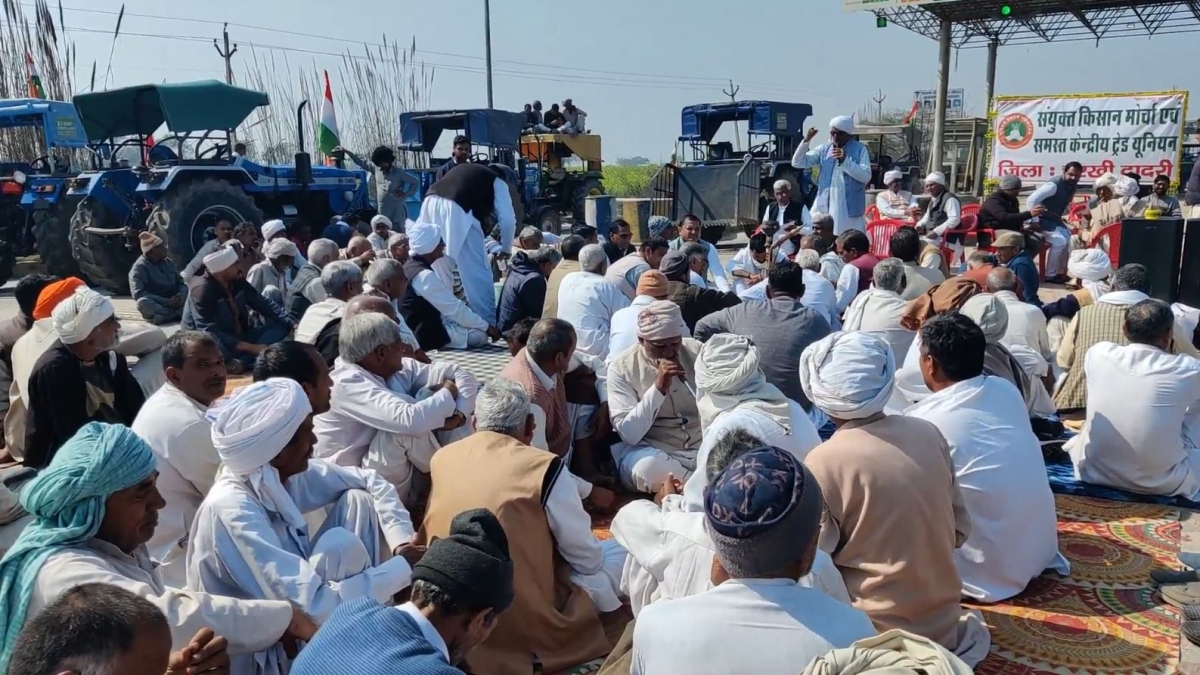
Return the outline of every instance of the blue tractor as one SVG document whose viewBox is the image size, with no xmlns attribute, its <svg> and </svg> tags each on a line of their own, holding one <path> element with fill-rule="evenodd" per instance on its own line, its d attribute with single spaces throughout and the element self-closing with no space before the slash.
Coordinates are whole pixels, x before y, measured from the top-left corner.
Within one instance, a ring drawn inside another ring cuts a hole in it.
<svg viewBox="0 0 1200 675">
<path fill-rule="evenodd" d="M 35 99 L 0 100 L 0 133 L 7 134 L 19 129 L 34 129 L 40 138 L 38 156 L 19 161 L 12 157 L 0 158 L 0 285 L 13 275 L 15 257 L 37 253 L 49 273 L 61 276 L 78 275 L 79 270 L 71 254 L 68 233 L 68 224 L 73 203 L 66 195 L 65 182 L 76 173 L 71 165 L 73 151 L 88 147 L 82 126 L 72 103 Z"/>
<path fill-rule="evenodd" d="M 293 165 L 263 165 L 232 154 L 230 133 L 258 107 L 270 104 L 266 94 L 212 81 L 138 86 L 76 96 L 74 101 L 89 139 L 105 141 L 109 149 L 105 168 L 80 175 L 69 181 L 69 194 L 82 198 L 71 221 L 70 236 L 73 254 L 83 272 L 96 284 L 121 295 L 128 292 L 128 271 L 140 253 L 136 241 L 141 231 L 152 231 L 166 242 L 171 257 L 181 268 L 213 234 L 220 219 L 261 226 L 265 219 L 302 220 L 318 232 L 333 216 L 370 214 L 366 172 L 313 165 L 303 143 L 305 101 L 297 109 L 300 138 Z M 172 135 L 149 145 L 146 139 L 163 125 Z"/>
<path fill-rule="evenodd" d="M 792 182 L 792 195 L 810 206 L 816 192 L 808 173 L 791 167 L 792 155 L 803 140 L 805 120 L 813 113 L 811 105 L 768 101 L 740 101 L 727 103 L 698 104 L 683 108 L 675 163 L 664 166 L 651 181 L 652 214 L 665 216 L 675 221 L 689 213 L 699 216 L 705 224 L 703 238 L 715 243 L 727 227 L 751 228 L 759 223 L 766 205 L 773 197 L 773 183 L 781 179 Z M 716 140 L 719 129 L 726 123 L 744 125 L 746 149 L 735 151 L 733 142 Z"/>
</svg>

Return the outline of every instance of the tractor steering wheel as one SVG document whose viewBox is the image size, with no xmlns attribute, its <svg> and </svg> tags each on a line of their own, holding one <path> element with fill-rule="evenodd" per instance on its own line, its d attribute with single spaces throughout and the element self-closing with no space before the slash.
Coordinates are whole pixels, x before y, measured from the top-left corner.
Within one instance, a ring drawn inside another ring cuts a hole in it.
<svg viewBox="0 0 1200 675">
<path fill-rule="evenodd" d="M 52 168 L 49 159 L 49 155 L 44 155 L 33 160 L 30 164 L 34 174 L 46 173 L 47 174 L 52 173 Z"/>
<path fill-rule="evenodd" d="M 197 155 L 197 159 L 202 159 L 212 155 L 214 159 L 220 158 L 229 148 L 228 144 L 217 144 L 205 150 Z"/>
<path fill-rule="evenodd" d="M 485 153 L 476 153 L 470 157 L 469 161 L 473 163 L 480 163 L 489 164 L 491 161 L 490 157 Z"/>
</svg>

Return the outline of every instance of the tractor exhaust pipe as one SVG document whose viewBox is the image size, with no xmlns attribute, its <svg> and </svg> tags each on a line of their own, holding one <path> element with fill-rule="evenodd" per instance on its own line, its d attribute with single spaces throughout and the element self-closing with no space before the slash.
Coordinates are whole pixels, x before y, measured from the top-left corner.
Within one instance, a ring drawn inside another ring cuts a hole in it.
<svg viewBox="0 0 1200 675">
<path fill-rule="evenodd" d="M 303 100 L 297 108 L 297 128 L 298 136 L 297 151 L 295 158 L 296 181 L 298 185 L 302 186 L 302 190 L 307 191 L 307 186 L 312 183 L 312 177 L 311 156 L 305 151 L 304 138 L 304 111 L 308 105 L 308 100 Z"/>
</svg>

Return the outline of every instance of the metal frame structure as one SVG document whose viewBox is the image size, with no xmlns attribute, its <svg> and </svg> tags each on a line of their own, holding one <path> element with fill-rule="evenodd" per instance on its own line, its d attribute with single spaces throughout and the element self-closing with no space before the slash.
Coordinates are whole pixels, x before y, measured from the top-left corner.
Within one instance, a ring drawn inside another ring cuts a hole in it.
<svg viewBox="0 0 1200 675">
<path fill-rule="evenodd" d="M 876 16 L 921 35 L 939 41 L 939 77 L 930 163 L 930 170 L 941 170 L 946 113 L 946 96 L 949 86 L 951 49 L 988 48 L 986 96 L 990 113 L 994 90 L 997 53 L 1000 45 L 1019 45 L 1126 37 L 1147 37 L 1179 33 L 1200 32 L 1200 0 L 1023 0 L 1012 2 L 1001 0 L 958 0 L 889 7 L 871 10 Z M 1006 17 L 1000 16 L 1000 8 L 1005 5 L 1012 7 L 1012 14 Z"/>
</svg>

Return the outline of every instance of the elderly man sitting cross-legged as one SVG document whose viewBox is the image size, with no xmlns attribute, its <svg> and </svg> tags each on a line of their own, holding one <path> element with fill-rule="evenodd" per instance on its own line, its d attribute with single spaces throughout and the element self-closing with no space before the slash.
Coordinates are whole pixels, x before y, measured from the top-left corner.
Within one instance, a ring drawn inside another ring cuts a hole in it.
<svg viewBox="0 0 1200 675">
<path fill-rule="evenodd" d="M 432 493 L 418 541 L 427 543 L 449 535 L 454 517 L 468 509 L 485 508 L 497 515 L 509 539 L 514 571 L 514 598 L 512 606 L 500 616 L 492 634 L 467 657 L 465 671 L 480 673 L 533 673 L 536 658 L 545 672 L 555 672 L 606 655 L 610 649 L 597 612 L 615 611 L 621 604 L 616 593 L 625 554 L 614 542 L 599 542 L 591 532 L 590 519 L 560 457 L 529 445 L 534 430 L 529 398 L 519 385 L 497 377 L 480 391 L 475 412 L 475 434 L 442 448 L 432 459 Z"/>
<path fill-rule="evenodd" d="M 701 441 L 701 427 L 694 384 L 696 360 L 701 344 L 690 338 L 684 338 L 680 329 L 681 317 L 679 306 L 669 301 L 655 301 L 646 306 L 638 316 L 638 343 L 620 354 L 610 363 L 608 381 L 610 410 L 613 426 L 621 439 L 611 447 L 621 481 L 627 488 L 645 493 L 655 493 L 670 474 L 683 481 L 695 468 L 696 450 Z"/>
<path fill-rule="evenodd" d="M 716 475 L 705 497 L 705 532 L 711 537 L 715 553 L 710 574 L 714 589 L 684 598 L 657 603 L 644 609 L 637 620 L 633 638 L 632 675 L 668 675 L 676 673 L 741 673 L 750 662 L 756 675 L 794 675 L 815 657 L 876 633 L 867 615 L 811 588 L 802 587 L 797 580 L 811 571 L 818 544 L 823 509 L 821 488 L 814 476 L 793 454 L 768 445 L 741 455 Z"/>
<path fill-rule="evenodd" d="M 138 310 L 144 319 L 156 325 L 172 323 L 180 320 L 188 289 L 176 266 L 169 258 L 165 244 L 161 238 L 149 232 L 142 232 L 139 239 L 142 254 L 134 263 L 129 272 L 130 295 L 134 298 Z"/>
<path fill-rule="evenodd" d="M 271 648 L 283 637 L 310 640 L 317 627 L 302 612 L 283 600 L 239 599 L 201 592 L 186 591 L 166 586 L 144 545 L 153 535 L 163 501 L 156 487 L 155 457 L 147 444 L 125 426 L 90 422 L 63 447 L 49 466 L 22 488 L 22 504 L 35 518 L 0 564 L 0 669 L 5 669 L 20 627 L 78 584 L 103 583 L 123 588 L 154 604 L 166 616 L 175 649 L 186 647 L 205 626 L 228 639 L 230 654 L 247 654 Z"/>
<path fill-rule="evenodd" d="M 972 529 L 947 442 L 934 424 L 911 417 L 885 415 L 884 409 L 894 386 L 895 363 L 889 347 L 881 338 L 862 332 L 833 334 L 805 350 L 800 363 L 800 380 L 815 406 L 823 410 L 839 428 L 830 439 L 810 452 L 804 461 L 820 485 L 826 505 L 820 543 L 840 569 L 855 607 L 865 611 L 879 630 L 899 628 L 935 641 L 970 664 L 978 664 L 989 652 L 990 635 L 978 612 L 965 612 L 959 602 L 963 588 L 953 552 L 966 541 Z"/>
<path fill-rule="evenodd" d="M 464 427 L 472 411 L 477 382 L 465 369 L 446 363 L 427 365 L 405 357 L 406 349 L 392 320 L 384 314 L 369 311 L 343 320 L 339 340 L 340 356 L 332 373 L 333 385 L 330 410 L 315 418 L 317 456 L 346 467 L 373 469 L 396 487 L 402 501 L 415 509 L 428 489 L 429 461 L 440 446 L 436 433 Z"/>
<path fill-rule="evenodd" d="M 343 467 L 312 459 L 312 408 L 302 386 L 292 380 L 271 379 L 242 388 L 210 410 L 213 440 L 223 464 L 215 483 L 197 514 L 187 556 L 188 588 L 238 598 L 292 602 L 319 623 L 324 622 L 341 602 L 366 596 L 384 603 L 410 584 L 411 564 L 419 558 L 420 550 L 409 545 L 413 535 L 413 526 L 393 487 L 372 471 Z M 274 673 L 287 672 L 288 660 L 281 648 L 235 658 L 234 671 Z M 327 509 L 323 527 L 311 536 L 304 515 L 319 509 Z"/>
</svg>

